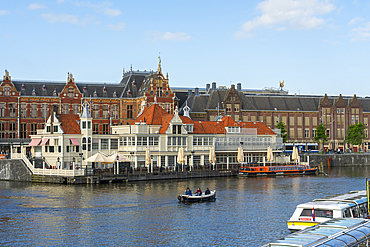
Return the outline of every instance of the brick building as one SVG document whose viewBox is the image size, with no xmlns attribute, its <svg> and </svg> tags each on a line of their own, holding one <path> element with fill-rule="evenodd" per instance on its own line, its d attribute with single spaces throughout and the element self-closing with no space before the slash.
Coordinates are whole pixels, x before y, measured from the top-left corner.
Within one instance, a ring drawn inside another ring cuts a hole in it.
<svg viewBox="0 0 370 247">
<path fill-rule="evenodd" d="M 191 109 L 190 115 L 193 120 L 212 120 L 219 116 L 230 116 L 237 121 L 242 121 L 263 122 L 272 129 L 276 129 L 276 124 L 280 121 L 284 122 L 287 127 L 288 133 L 288 142 L 286 145 L 288 148 L 294 144 L 300 146 L 304 149 L 317 149 L 317 143 L 313 140 L 317 126 L 322 122 L 327 128 L 328 141 L 324 146 L 329 149 L 343 149 L 345 146 L 345 134 L 348 129 L 348 126 L 360 122 L 366 125 L 366 136 L 369 131 L 370 103 L 370 97 L 360 98 L 355 95 L 353 97 L 333 96 L 326 95 L 322 96 L 293 95 L 265 94 L 255 94 L 247 93 L 232 85 L 229 89 L 212 87 L 207 93 L 202 94 L 195 90 L 195 93 L 189 93 L 187 100 L 182 106 L 188 105 Z M 362 148 L 367 151 L 369 142 L 368 136 L 364 141 Z M 359 147 L 353 147 L 355 152 Z M 346 148 L 350 148 L 347 144 Z"/>
<path fill-rule="evenodd" d="M 159 62 L 157 71 L 135 71 L 131 70 L 123 72 L 122 80 L 118 83 L 91 83 L 75 81 L 73 75 L 69 72 L 66 82 L 34 81 L 12 80 L 9 72 L 6 71 L 0 86 L 0 145 L 3 150 L 9 148 L 9 144 L 16 144 L 28 143 L 30 135 L 35 135 L 38 129 L 43 129 L 52 109 L 56 109 L 57 113 L 62 114 L 79 114 L 81 111 L 81 106 L 84 101 L 88 100 L 92 106 L 92 115 L 93 119 L 92 124 L 94 134 L 109 134 L 111 130 L 111 126 L 117 125 L 130 124 L 138 115 L 143 108 L 156 102 L 168 112 L 173 113 L 176 101 L 175 96 L 169 85 L 168 73 L 165 77 L 162 73 L 161 65 Z"/>
</svg>

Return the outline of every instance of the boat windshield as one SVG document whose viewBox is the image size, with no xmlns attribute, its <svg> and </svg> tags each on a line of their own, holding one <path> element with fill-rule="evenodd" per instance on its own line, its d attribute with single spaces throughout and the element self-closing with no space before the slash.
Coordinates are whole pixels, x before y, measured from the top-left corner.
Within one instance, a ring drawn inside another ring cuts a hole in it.
<svg viewBox="0 0 370 247">
<path fill-rule="evenodd" d="M 315 217 L 332 218 L 333 218 L 333 210 L 329 210 L 311 209 L 303 209 L 303 210 L 300 216 L 306 216 L 311 217 L 314 213 Z"/>
</svg>

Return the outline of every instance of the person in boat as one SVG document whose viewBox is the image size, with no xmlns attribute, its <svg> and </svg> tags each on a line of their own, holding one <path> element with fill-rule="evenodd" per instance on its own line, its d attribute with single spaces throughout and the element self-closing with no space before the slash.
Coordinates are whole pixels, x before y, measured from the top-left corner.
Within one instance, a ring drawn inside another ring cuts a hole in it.
<svg viewBox="0 0 370 247">
<path fill-rule="evenodd" d="M 188 187 L 185 193 L 185 195 L 193 196 L 192 195 L 192 193 L 190 189 Z"/>
<path fill-rule="evenodd" d="M 196 190 L 196 195 L 199 196 L 203 195 L 202 194 L 202 192 L 200 188 L 198 188 L 197 192 Z"/>
<path fill-rule="evenodd" d="M 209 195 L 210 194 L 210 190 L 207 188 L 205 192 L 205 195 Z"/>
</svg>

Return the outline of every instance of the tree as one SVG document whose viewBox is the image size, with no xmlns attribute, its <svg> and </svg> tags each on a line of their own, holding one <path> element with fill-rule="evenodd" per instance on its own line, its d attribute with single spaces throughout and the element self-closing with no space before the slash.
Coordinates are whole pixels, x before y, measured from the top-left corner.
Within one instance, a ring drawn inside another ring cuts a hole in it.
<svg viewBox="0 0 370 247">
<path fill-rule="evenodd" d="M 349 126 L 347 131 L 346 134 L 346 143 L 354 145 L 358 145 L 361 146 L 363 139 L 366 138 L 365 130 L 366 126 L 364 125 L 360 122 L 361 123 L 354 124 Z"/>
<path fill-rule="evenodd" d="M 284 123 L 284 122 L 281 121 L 277 123 L 276 128 L 280 129 L 281 131 L 281 136 L 283 139 L 283 143 L 286 143 L 287 141 L 287 129 Z"/>
<path fill-rule="evenodd" d="M 316 131 L 316 135 L 315 133 L 314 140 L 316 141 L 320 144 L 321 142 L 321 149 L 323 152 L 324 143 L 327 142 L 327 138 L 328 136 L 326 134 L 326 128 L 323 124 L 322 122 L 321 124 L 317 126 Z"/>
</svg>

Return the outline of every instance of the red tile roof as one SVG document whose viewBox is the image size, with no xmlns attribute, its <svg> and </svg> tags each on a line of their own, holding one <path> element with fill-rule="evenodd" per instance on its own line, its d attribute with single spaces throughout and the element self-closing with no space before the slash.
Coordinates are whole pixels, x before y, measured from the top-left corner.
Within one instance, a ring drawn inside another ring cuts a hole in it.
<svg viewBox="0 0 370 247">
<path fill-rule="evenodd" d="M 180 116 L 180 118 L 184 124 L 192 124 L 194 125 L 192 133 L 197 134 L 226 134 L 226 127 L 233 127 L 250 128 L 257 129 L 257 134 L 262 135 L 275 135 L 275 133 L 265 124 L 261 122 L 238 122 L 229 116 L 222 117 L 221 121 L 194 121 L 189 118 L 190 117 Z M 159 132 L 160 134 L 164 134 L 167 130 L 174 115 L 175 114 L 170 114 L 157 104 L 153 104 L 149 107 L 145 108 L 141 115 L 134 120 L 131 124 L 139 123 L 144 122 L 148 125 L 161 125 Z"/>
<path fill-rule="evenodd" d="M 65 134 L 81 134 L 81 132 L 80 127 L 78 122 L 80 119 L 79 115 L 75 114 L 59 114 L 57 117 L 61 124 L 61 128 L 62 128 Z"/>
</svg>

